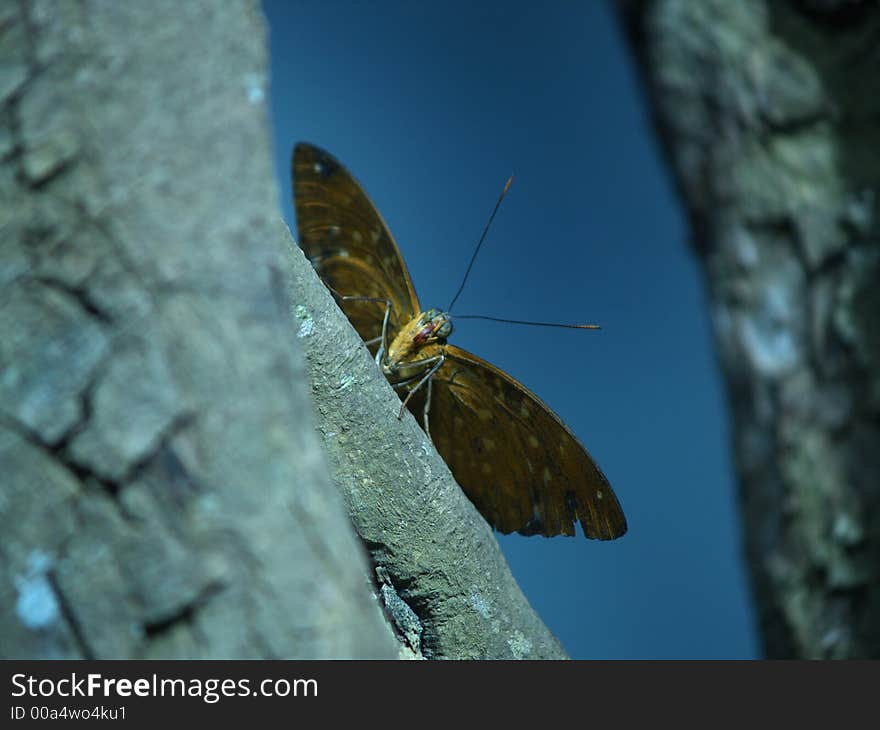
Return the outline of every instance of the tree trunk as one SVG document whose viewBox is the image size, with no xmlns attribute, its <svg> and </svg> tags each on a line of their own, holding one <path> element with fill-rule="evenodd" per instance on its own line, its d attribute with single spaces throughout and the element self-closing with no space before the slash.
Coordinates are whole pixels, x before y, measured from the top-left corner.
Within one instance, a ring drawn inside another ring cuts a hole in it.
<svg viewBox="0 0 880 730">
<path fill-rule="evenodd" d="M 657 127 L 690 219 L 694 245 L 705 270 L 711 318 L 733 419 L 734 452 L 740 487 L 744 536 L 765 651 L 768 657 L 880 657 L 880 331 L 878 189 L 880 185 L 880 5 L 856 0 L 632 0 L 619 5 L 650 99 Z"/>
<path fill-rule="evenodd" d="M 264 98 L 266 81 L 263 21 L 253 2 L 155 3 L 59 2 L 3 3 L 0 21 L 0 102 L 2 106 L 0 186 L 0 465 L 0 657 L 63 658 L 395 657 L 397 645 L 370 592 L 365 558 L 330 480 L 314 425 L 301 352 L 291 334 L 284 246 L 267 140 Z"/>
<path fill-rule="evenodd" d="M 256 2 L 163 2 L 146 3 L 72 2 L 5 3 L 0 10 L 0 231 L 0 656 L 21 658 L 232 657 L 565 657 L 563 650 L 523 598 L 492 535 L 411 417 L 397 421 L 398 399 L 281 224 L 266 131 L 265 29 Z M 309 395 L 343 499 L 333 487 Z M 349 516 L 376 562 L 370 566 Z M 300 345 L 309 353 L 311 395 Z"/>
</svg>

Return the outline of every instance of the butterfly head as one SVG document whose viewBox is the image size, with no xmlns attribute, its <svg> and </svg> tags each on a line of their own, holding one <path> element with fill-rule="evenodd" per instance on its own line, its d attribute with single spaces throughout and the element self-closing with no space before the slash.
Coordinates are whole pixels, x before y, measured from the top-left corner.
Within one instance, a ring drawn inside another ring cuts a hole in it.
<svg viewBox="0 0 880 730">
<path fill-rule="evenodd" d="M 414 336 L 413 340 L 416 345 L 423 345 L 435 340 L 446 340 L 451 334 L 453 330 L 452 320 L 448 314 L 438 309 L 429 309 L 419 315 L 418 329 Z"/>
<path fill-rule="evenodd" d="M 448 314 L 438 309 L 430 309 L 420 313 L 411 319 L 399 332 L 389 346 L 386 359 L 387 365 L 386 374 L 394 374 L 411 362 L 420 362 L 427 358 L 436 356 L 439 352 L 438 348 L 444 344 L 446 339 L 452 332 L 452 322 Z"/>
</svg>

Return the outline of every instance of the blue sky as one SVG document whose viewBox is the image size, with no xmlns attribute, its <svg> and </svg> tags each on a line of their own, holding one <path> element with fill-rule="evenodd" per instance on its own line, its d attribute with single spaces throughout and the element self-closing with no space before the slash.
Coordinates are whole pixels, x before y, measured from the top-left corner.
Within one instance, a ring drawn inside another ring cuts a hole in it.
<svg viewBox="0 0 880 730">
<path fill-rule="evenodd" d="M 498 536 L 512 569 L 528 599 L 574 658 L 753 658 L 758 652 L 742 555 L 723 392 L 716 367 L 699 269 L 688 247 L 685 220 L 658 149 L 626 46 L 609 6 L 599 0 L 539 4 L 510 2 L 380 3 L 304 0 L 263 3 L 271 31 L 271 106 L 276 163 L 285 217 L 294 231 L 288 160 L 295 141 L 310 141 L 330 151 L 359 179 L 385 218 L 407 262 L 423 306 L 445 307 L 457 288 L 478 237 L 508 174 L 516 176 L 456 308 L 460 312 L 534 320 L 596 322 L 604 329 L 594 332 L 519 327 L 476 321 L 458 321 L 451 341 L 501 367 L 537 393 L 571 427 L 608 476 L 626 512 L 630 528 L 625 538 L 605 544 L 583 539 Z"/>
</svg>

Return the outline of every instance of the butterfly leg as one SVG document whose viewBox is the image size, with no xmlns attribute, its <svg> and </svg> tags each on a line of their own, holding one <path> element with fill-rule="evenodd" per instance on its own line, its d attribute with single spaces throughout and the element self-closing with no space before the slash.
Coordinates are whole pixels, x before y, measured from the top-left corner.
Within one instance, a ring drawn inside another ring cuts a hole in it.
<svg viewBox="0 0 880 730">
<path fill-rule="evenodd" d="M 417 363 L 409 363 L 412 364 L 426 364 L 433 363 L 433 365 L 421 379 L 413 389 L 408 393 L 401 405 L 398 419 L 402 419 L 404 412 L 409 401 L 412 397 L 422 386 L 426 384 L 442 365 L 445 360 L 445 354 L 441 354 L 434 357 L 426 359 Z"/>
<path fill-rule="evenodd" d="M 390 383 L 394 389 L 398 389 L 404 386 L 406 386 L 424 377 L 422 373 L 417 373 L 416 375 L 410 376 L 398 381 Z M 432 357 L 406 363 L 406 368 L 409 369 L 420 366 L 431 366 L 435 364 L 439 356 L 434 356 Z M 414 390 L 418 388 L 418 385 Z"/>
<path fill-rule="evenodd" d="M 388 339 L 388 327 L 389 319 L 393 304 L 390 299 L 385 300 L 386 307 L 384 315 L 381 336 L 381 344 L 377 351 L 375 360 L 377 367 L 381 367 L 387 363 Z"/>
<path fill-rule="evenodd" d="M 423 413 L 423 420 L 425 433 L 430 438 L 429 416 L 432 394 L 433 382 L 433 378 L 428 380 L 427 385 L 427 393 Z"/>
<path fill-rule="evenodd" d="M 385 304 L 385 311 L 383 319 L 382 332 L 379 338 L 375 338 L 364 343 L 367 345 L 373 344 L 378 341 L 382 343 L 377 351 L 375 358 L 376 365 L 381 368 L 383 364 L 387 364 L 388 336 L 388 324 L 393 305 L 392 300 L 375 297 L 360 296 L 348 295 L 342 295 L 331 288 L 331 291 L 337 295 L 343 301 L 359 301 L 380 303 Z"/>
</svg>

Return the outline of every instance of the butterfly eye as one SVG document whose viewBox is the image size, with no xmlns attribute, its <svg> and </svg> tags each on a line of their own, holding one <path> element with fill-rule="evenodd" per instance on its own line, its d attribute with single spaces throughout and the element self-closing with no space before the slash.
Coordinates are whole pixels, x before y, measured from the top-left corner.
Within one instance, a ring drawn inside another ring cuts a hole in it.
<svg viewBox="0 0 880 730">
<path fill-rule="evenodd" d="M 447 339 L 453 330 L 453 326 L 448 314 L 436 308 L 432 308 L 424 312 L 422 319 L 422 323 L 432 325 L 432 336 L 441 339 Z"/>
</svg>

